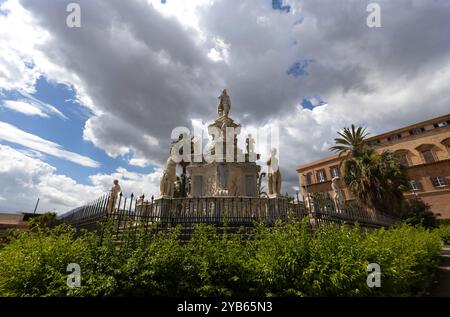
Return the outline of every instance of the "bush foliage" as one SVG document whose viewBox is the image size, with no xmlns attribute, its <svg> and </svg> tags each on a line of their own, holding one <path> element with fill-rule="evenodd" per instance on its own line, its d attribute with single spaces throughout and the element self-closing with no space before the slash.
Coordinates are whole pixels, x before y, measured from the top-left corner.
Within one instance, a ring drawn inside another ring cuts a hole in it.
<svg viewBox="0 0 450 317">
<path fill-rule="evenodd" d="M 364 231 L 357 227 L 325 225 L 311 235 L 306 220 L 284 224 L 280 223 L 272 229 L 258 224 L 251 234 L 236 234 L 218 233 L 214 226 L 198 225 L 192 238 L 186 243 L 179 242 L 180 228 L 174 228 L 167 232 L 161 232 L 151 237 L 138 230 L 135 234 L 128 232 L 121 245 L 116 242 L 109 226 L 105 227 L 102 235 L 87 232 L 77 233 L 72 228 L 62 225 L 51 231 L 45 230 L 19 234 L 0 250 L 0 296 L 248 296 L 400 296 L 413 294 L 426 280 L 436 265 L 444 233 L 406 225 L 386 230 Z M 381 268 L 381 288 L 369 288 L 366 282 L 368 274 L 367 267 L 369 263 L 378 263 Z M 69 263 L 78 263 L 81 268 L 81 287 L 69 288 L 66 283 L 68 273 L 66 269 Z"/>
<path fill-rule="evenodd" d="M 412 199 L 403 201 L 402 210 L 403 208 L 402 215 L 402 219 L 407 223 L 411 225 L 421 225 L 427 228 L 433 228 L 437 227 L 437 220 L 435 215 L 432 211 L 430 205 L 426 203 L 420 198 L 417 197 Z"/>
<path fill-rule="evenodd" d="M 441 225 L 436 231 L 441 238 L 445 245 L 450 245 L 450 225 Z"/>
</svg>

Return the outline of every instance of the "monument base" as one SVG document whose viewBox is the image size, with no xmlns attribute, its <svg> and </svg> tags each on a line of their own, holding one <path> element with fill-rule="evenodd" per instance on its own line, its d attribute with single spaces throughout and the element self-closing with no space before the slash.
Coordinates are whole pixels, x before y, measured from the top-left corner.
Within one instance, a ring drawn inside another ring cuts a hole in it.
<svg viewBox="0 0 450 317">
<path fill-rule="evenodd" d="M 156 200 L 165 199 L 170 199 L 174 198 L 174 197 L 167 195 L 161 195 L 157 197 L 156 196 Z"/>
<path fill-rule="evenodd" d="M 268 199 L 279 198 L 283 198 L 287 199 L 288 198 L 280 194 L 271 194 L 267 196 L 270 198 Z"/>
</svg>

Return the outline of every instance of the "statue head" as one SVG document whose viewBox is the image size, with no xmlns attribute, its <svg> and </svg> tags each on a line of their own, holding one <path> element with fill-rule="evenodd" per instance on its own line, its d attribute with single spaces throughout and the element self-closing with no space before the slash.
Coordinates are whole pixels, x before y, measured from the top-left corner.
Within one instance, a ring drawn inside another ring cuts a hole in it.
<svg viewBox="0 0 450 317">
<path fill-rule="evenodd" d="M 113 183 L 114 185 L 118 185 L 119 183 L 119 181 L 117 179 L 113 181 Z"/>
</svg>

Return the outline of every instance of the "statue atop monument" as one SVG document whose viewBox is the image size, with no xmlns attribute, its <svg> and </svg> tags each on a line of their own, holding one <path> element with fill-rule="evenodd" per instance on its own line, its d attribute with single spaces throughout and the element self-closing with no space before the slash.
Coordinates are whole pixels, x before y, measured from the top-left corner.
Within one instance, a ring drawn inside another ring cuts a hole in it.
<svg viewBox="0 0 450 317">
<path fill-rule="evenodd" d="M 218 99 L 217 108 L 218 106 L 218 116 L 221 117 L 223 116 L 228 117 L 229 112 L 231 108 L 231 101 L 229 96 L 227 93 L 226 89 L 223 89 L 222 93 L 221 94 L 217 99 Z"/>
<path fill-rule="evenodd" d="M 271 196 L 275 196 L 280 195 L 281 185 L 281 180 L 282 182 L 277 156 L 276 158 L 277 151 L 274 147 L 270 153 L 270 157 L 267 162 L 268 168 L 268 183 L 269 197 Z"/>
<path fill-rule="evenodd" d="M 114 184 L 110 191 L 108 203 L 108 212 L 110 213 L 114 212 L 116 203 L 117 202 L 117 198 L 121 191 L 121 188 L 118 180 L 114 180 L 113 183 Z"/>
<path fill-rule="evenodd" d="M 333 191 L 333 201 L 335 202 L 336 210 L 340 211 L 340 208 L 345 200 L 341 189 L 338 183 L 339 177 L 334 177 L 332 180 L 331 186 Z"/>
<path fill-rule="evenodd" d="M 176 168 L 177 164 L 172 158 L 170 155 L 166 162 L 165 168 L 163 172 L 163 175 L 160 182 L 160 195 L 164 197 L 172 197 L 174 196 L 175 186 L 175 182 L 177 179 L 176 172 Z"/>
</svg>

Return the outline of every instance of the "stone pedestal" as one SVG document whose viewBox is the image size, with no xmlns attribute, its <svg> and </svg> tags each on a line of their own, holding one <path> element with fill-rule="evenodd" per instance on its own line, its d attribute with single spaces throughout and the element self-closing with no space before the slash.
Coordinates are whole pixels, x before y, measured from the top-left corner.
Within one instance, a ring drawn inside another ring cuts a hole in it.
<svg viewBox="0 0 450 317">
<path fill-rule="evenodd" d="M 289 201 L 287 197 L 279 195 L 272 195 L 273 197 L 269 196 L 269 205 L 268 203 L 269 209 L 269 214 L 277 218 L 287 217 L 287 209 L 284 207 L 288 205 Z"/>
<path fill-rule="evenodd" d="M 242 163 L 214 162 L 207 164 L 192 164 L 186 168 L 191 178 L 191 191 L 188 197 L 202 197 L 225 196 L 243 196 L 258 197 L 257 182 L 260 167 L 254 163 Z"/>
<path fill-rule="evenodd" d="M 271 199 L 278 198 L 282 198 L 286 199 L 286 197 L 280 194 L 272 194 L 267 196 Z"/>
<path fill-rule="evenodd" d="M 161 199 L 165 199 L 174 198 L 172 196 L 166 195 L 161 195 L 155 198 L 158 200 Z"/>
</svg>

